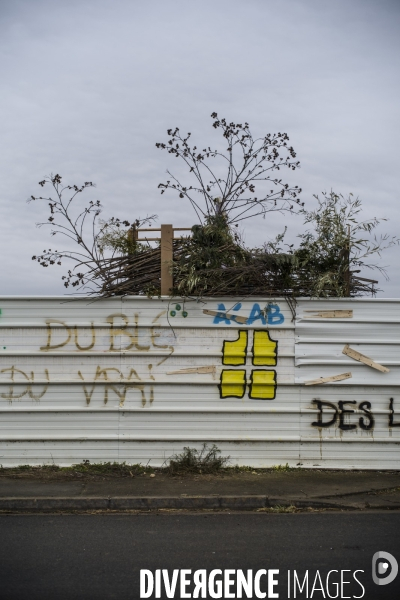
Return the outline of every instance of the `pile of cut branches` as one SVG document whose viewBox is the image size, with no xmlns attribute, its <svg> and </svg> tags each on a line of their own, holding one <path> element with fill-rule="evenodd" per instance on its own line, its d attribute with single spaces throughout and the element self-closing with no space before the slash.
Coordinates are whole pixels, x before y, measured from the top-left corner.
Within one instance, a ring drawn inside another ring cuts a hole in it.
<svg viewBox="0 0 400 600">
<path fill-rule="evenodd" d="M 174 283 L 173 295 L 184 297 L 220 296 L 311 297 L 333 297 L 356 296 L 374 292 L 374 280 L 359 279 L 353 270 L 355 265 L 360 266 L 360 262 L 355 255 L 349 255 L 347 248 L 350 241 L 345 230 L 332 241 L 329 252 L 322 246 L 322 242 L 309 234 L 304 235 L 300 248 L 284 252 L 281 246 L 283 235 L 261 248 L 250 249 L 245 247 L 238 236 L 221 216 L 208 217 L 205 225 L 192 227 L 192 236 L 174 241 L 172 270 Z M 102 286 L 101 296 L 122 295 L 160 295 L 161 251 L 159 247 L 142 250 L 138 253 L 111 259 L 106 268 L 109 278 Z M 317 255 L 324 250 L 325 257 Z"/>
</svg>

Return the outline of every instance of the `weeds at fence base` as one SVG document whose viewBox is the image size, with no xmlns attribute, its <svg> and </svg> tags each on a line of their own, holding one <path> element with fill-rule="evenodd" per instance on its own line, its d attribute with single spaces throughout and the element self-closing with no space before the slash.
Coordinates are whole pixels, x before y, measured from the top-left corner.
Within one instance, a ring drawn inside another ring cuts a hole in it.
<svg viewBox="0 0 400 600">
<path fill-rule="evenodd" d="M 290 467 L 288 463 L 284 464 L 286 465 L 280 465 L 282 464 L 272 466 L 271 469 L 271 471 L 280 472 L 287 472 L 295 470 L 297 470 L 297 468 L 295 467 Z"/>
<path fill-rule="evenodd" d="M 59 478 L 102 477 L 113 477 L 117 478 L 134 477 L 153 473 L 155 470 L 148 465 L 112 462 L 92 463 L 88 460 L 85 460 L 80 463 L 65 467 L 61 467 L 55 464 L 34 466 L 32 465 L 23 465 L 7 468 L 0 466 L 0 476 L 16 477 L 20 477 Z"/>
<path fill-rule="evenodd" d="M 182 454 L 176 454 L 171 457 L 167 465 L 166 470 L 169 475 L 196 474 L 215 474 L 227 467 L 230 457 L 224 457 L 220 456 L 221 452 L 215 444 L 209 446 L 204 442 L 202 449 L 198 450 L 194 448 L 184 447 Z"/>
</svg>

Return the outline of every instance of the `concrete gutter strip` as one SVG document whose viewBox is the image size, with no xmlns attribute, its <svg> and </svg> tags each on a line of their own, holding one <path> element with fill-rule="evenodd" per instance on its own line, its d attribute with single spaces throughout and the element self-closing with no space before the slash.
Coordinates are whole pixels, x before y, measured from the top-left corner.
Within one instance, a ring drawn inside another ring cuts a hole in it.
<svg viewBox="0 0 400 600">
<path fill-rule="evenodd" d="M 188 510 L 234 510 L 238 511 L 268 509 L 283 507 L 347 510 L 383 509 L 400 510 L 400 472 L 313 472 L 301 470 L 281 473 L 268 472 L 262 473 L 250 472 L 190 477 L 172 477 L 159 473 L 133 477 L 112 477 L 82 478 L 61 479 L 46 477 L 30 477 L 7 474 L 0 477 L 0 511 L 7 512 L 107 511 L 179 509 Z"/>
<path fill-rule="evenodd" d="M 19 511 L 78 510 L 143 510 L 166 509 L 223 509 L 227 508 L 241 510 L 250 510 L 269 506 L 267 496 L 196 496 L 170 497 L 166 496 L 144 497 L 111 497 L 107 498 L 81 497 L 59 498 L 52 497 L 28 498 L 17 497 L 13 498 L 0 498 L 0 510 Z"/>
<path fill-rule="evenodd" d="M 18 512 L 23 511 L 35 512 L 56 511 L 66 511 L 75 510 L 80 511 L 103 510 L 146 510 L 169 509 L 184 509 L 189 510 L 212 509 L 251 510 L 265 508 L 282 507 L 311 508 L 328 509 L 326 508 L 353 510 L 369 508 L 378 509 L 400 509 L 400 502 L 370 506 L 365 502 L 356 503 L 352 502 L 329 502 L 318 500 L 302 500 L 282 498 L 269 498 L 263 495 L 248 495 L 244 496 L 193 496 L 171 497 L 165 496 L 143 497 L 68 497 L 61 498 L 53 497 L 27 498 L 20 497 L 0 498 L 0 511 Z"/>
</svg>

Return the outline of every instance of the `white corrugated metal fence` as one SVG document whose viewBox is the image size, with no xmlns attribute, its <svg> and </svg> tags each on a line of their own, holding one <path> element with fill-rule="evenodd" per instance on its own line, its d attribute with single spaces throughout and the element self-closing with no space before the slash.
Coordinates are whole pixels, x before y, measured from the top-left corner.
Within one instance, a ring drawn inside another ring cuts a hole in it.
<svg viewBox="0 0 400 600">
<path fill-rule="evenodd" d="M 203 442 L 214 443 L 236 463 L 255 466 L 288 465 L 329 467 L 398 468 L 400 436 L 399 354 L 400 340 L 400 301 L 370 299 L 298 301 L 295 320 L 285 300 L 245 299 L 209 299 L 203 302 L 135 297 L 98 300 L 54 298 L 1 297 L 0 302 L 0 463 L 4 465 L 53 463 L 65 465 L 84 460 L 142 462 L 157 466 L 185 446 L 200 447 Z M 358 352 L 367 357 L 372 365 L 359 361 Z M 325 383 L 309 383 L 322 378 L 329 378 Z"/>
</svg>

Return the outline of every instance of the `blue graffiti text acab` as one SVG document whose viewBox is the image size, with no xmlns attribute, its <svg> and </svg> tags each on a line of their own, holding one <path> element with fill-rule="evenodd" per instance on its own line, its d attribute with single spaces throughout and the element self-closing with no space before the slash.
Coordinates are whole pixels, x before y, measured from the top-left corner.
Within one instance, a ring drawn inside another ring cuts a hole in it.
<svg viewBox="0 0 400 600">
<path fill-rule="evenodd" d="M 268 304 L 265 310 L 261 310 L 259 303 L 254 303 L 252 307 L 248 318 L 246 324 L 250 325 L 259 320 L 264 325 L 281 325 L 284 321 L 284 316 L 281 312 L 279 306 L 275 304 Z M 213 324 L 224 323 L 228 325 L 232 323 L 244 324 L 237 322 L 235 316 L 228 313 L 224 304 L 219 302 L 217 309 L 219 313 L 214 317 Z M 232 311 L 239 311 L 242 305 L 240 303 L 234 306 Z"/>
</svg>

